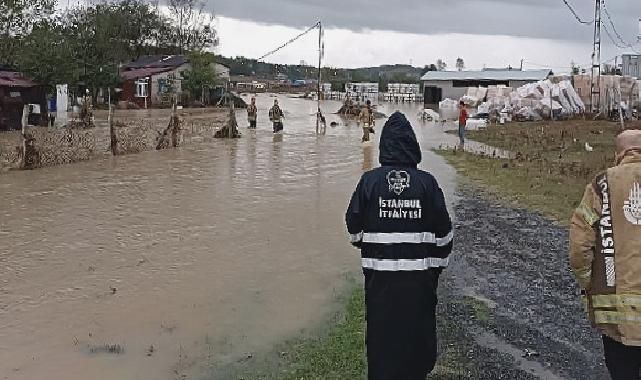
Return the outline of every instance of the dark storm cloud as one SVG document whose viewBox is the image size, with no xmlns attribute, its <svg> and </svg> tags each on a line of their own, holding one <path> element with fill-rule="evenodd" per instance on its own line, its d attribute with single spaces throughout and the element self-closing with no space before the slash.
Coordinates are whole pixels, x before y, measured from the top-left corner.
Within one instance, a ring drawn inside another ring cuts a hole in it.
<svg viewBox="0 0 641 380">
<path fill-rule="evenodd" d="M 562 0 L 444 0 L 440 1 L 424 0 L 208 0 L 218 15 L 270 24 L 278 24 L 296 27 L 312 25 L 320 18 L 326 26 L 344 28 L 353 30 L 380 29 L 423 34 L 451 33 L 497 34 L 524 37 L 547 38 L 566 40 L 592 40 L 592 27 L 578 24 Z M 636 41 L 638 19 L 641 15 L 641 2 L 628 0 L 607 0 L 606 5 L 621 35 L 632 43 Z M 586 20 L 593 20 L 594 6 L 591 0 L 568 0 L 580 17 Z M 609 21 L 605 19 L 606 26 L 610 27 Z"/>
</svg>

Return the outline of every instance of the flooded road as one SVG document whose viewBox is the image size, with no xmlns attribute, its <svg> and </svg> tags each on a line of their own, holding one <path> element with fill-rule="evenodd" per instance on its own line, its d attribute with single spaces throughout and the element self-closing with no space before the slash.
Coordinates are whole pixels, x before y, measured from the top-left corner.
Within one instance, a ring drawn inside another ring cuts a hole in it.
<svg viewBox="0 0 641 380">
<path fill-rule="evenodd" d="M 231 141 L 210 139 L 174 150 L 148 152 L 32 171 L 13 172 L 0 177 L 0 379 L 123 379 L 156 380 L 195 377 L 210 367 L 259 351 L 322 322 L 350 276 L 360 274 L 358 253 L 349 246 L 343 220 L 344 211 L 361 172 L 378 164 L 377 142 L 383 122 L 379 120 L 371 147 L 360 144 L 361 129 L 354 124 L 346 125 L 333 113 L 341 106 L 338 102 L 322 102 L 328 124 L 326 136 L 315 136 L 315 102 L 278 96 L 286 116 L 284 134 L 273 136 L 266 112 L 274 99 L 265 94 L 258 97 L 259 116 L 258 131 L 247 131 L 244 111 L 237 112 L 243 138 Z M 382 104 L 378 109 L 388 114 L 401 107 L 414 125 L 425 155 L 421 167 L 435 174 L 452 203 L 456 173 L 428 148 L 455 142 L 455 137 L 444 135 L 441 126 L 415 122 L 418 106 Z M 328 125 L 332 120 L 342 124 L 333 128 Z"/>
</svg>

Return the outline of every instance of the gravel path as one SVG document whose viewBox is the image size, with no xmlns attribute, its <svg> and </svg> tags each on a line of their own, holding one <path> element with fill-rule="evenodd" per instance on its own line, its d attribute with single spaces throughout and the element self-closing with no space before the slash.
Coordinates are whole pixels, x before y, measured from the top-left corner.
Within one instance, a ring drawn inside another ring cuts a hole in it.
<svg viewBox="0 0 641 380">
<path fill-rule="evenodd" d="M 568 233 L 566 228 L 558 226 L 537 214 L 504 206 L 465 184 L 469 188 L 459 193 L 459 202 L 456 208 L 457 231 L 452 263 L 442 278 L 440 293 L 441 300 L 439 314 L 442 353 L 455 347 L 469 362 L 454 363 L 455 372 L 451 376 L 435 375 L 434 378 L 485 379 L 609 379 L 603 361 L 599 335 L 589 326 L 578 297 L 567 259 Z"/>
</svg>

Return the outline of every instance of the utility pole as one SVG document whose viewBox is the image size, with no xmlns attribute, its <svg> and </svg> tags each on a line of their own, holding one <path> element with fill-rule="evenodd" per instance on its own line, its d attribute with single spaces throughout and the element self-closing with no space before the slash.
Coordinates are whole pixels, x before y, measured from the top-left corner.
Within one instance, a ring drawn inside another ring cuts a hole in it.
<svg viewBox="0 0 641 380">
<path fill-rule="evenodd" d="M 600 98 L 601 90 L 600 92 L 601 74 L 601 6 L 602 0 L 595 0 L 594 34 L 593 43 L 592 65 L 591 80 L 591 104 L 592 112 L 598 114 L 600 111 Z"/>
<path fill-rule="evenodd" d="M 318 46 L 319 50 L 318 63 L 318 72 L 317 95 L 317 113 L 316 130 L 316 134 L 320 133 L 319 132 L 321 121 L 321 92 L 322 70 L 322 64 L 323 48 L 322 33 L 323 33 L 321 20 L 318 23 L 319 33 Z"/>
</svg>

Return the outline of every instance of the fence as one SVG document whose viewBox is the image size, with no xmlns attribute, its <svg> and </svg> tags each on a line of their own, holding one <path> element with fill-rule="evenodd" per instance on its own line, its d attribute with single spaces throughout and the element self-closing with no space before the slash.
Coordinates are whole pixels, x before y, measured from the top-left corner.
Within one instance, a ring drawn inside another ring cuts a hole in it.
<svg viewBox="0 0 641 380">
<path fill-rule="evenodd" d="M 53 128 L 30 126 L 25 126 L 23 131 L 8 131 L 0 132 L 0 172 L 17 169 L 31 169 L 89 160 L 111 155 L 131 154 L 149 150 L 168 148 L 191 142 L 200 137 L 213 137 L 216 130 L 225 124 L 229 116 L 226 109 L 208 109 L 203 112 L 199 110 L 184 110 L 174 122 L 169 110 L 153 110 L 146 114 L 131 112 L 122 112 L 112 121 L 113 128 L 109 127 L 108 118 L 96 121 L 95 126 L 90 128 Z"/>
</svg>

